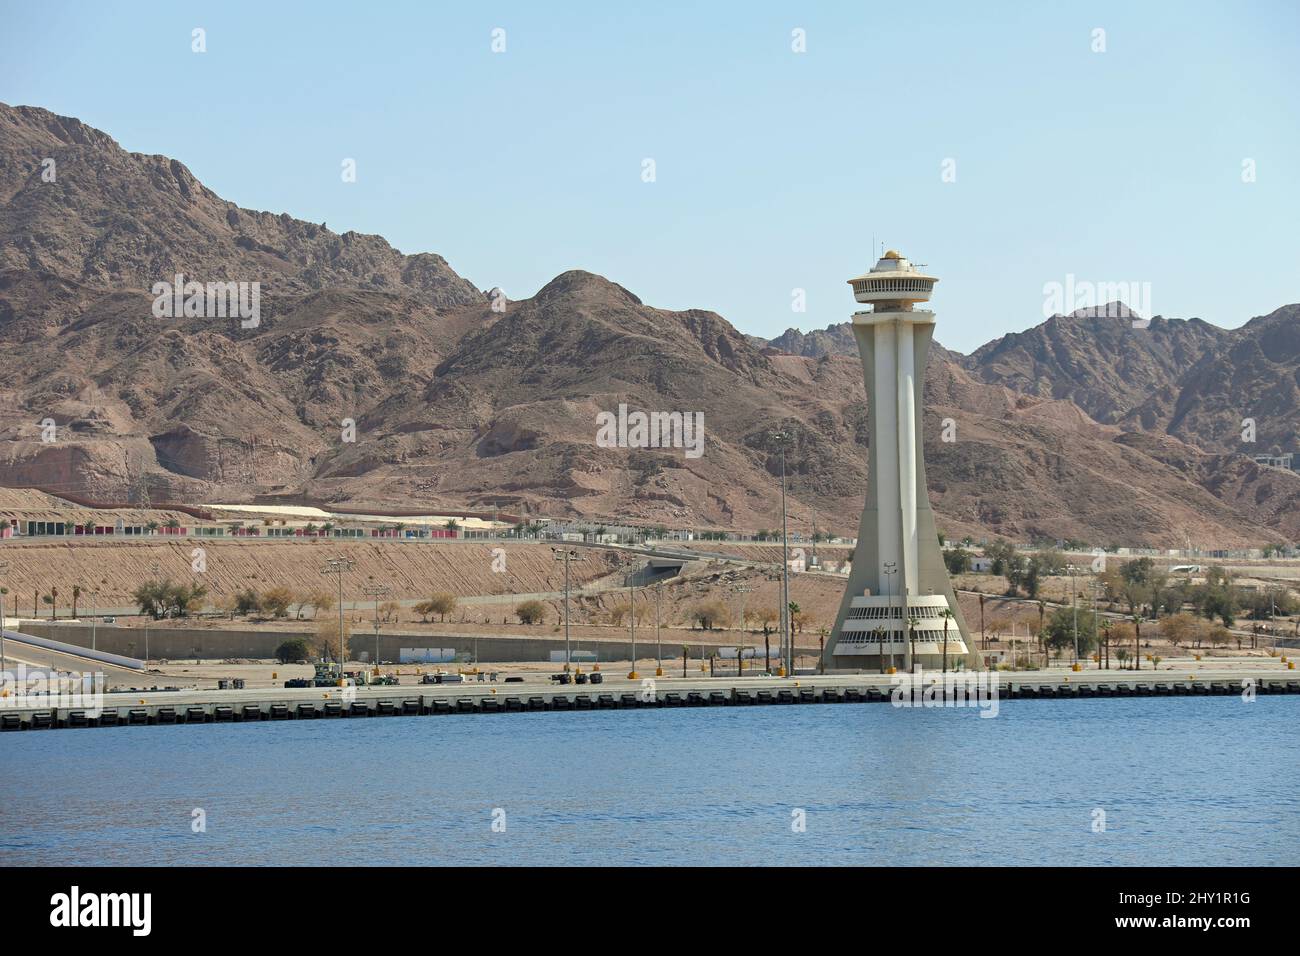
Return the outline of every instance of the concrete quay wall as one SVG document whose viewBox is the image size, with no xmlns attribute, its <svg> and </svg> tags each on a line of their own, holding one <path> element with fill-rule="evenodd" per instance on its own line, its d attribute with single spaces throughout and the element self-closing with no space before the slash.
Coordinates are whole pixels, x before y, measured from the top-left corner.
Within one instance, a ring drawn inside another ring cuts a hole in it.
<svg viewBox="0 0 1300 956">
<path fill-rule="evenodd" d="M 894 688 L 893 678 L 881 675 L 831 675 L 778 678 L 662 678 L 641 681 L 613 675 L 599 684 L 565 685 L 539 680 L 511 683 L 468 682 L 459 684 L 329 688 L 156 691 L 106 694 L 85 700 L 16 698 L 0 701 L 0 730 L 270 721 L 274 720 L 503 713 L 533 711 L 636 709 L 644 707 L 695 707 L 889 702 Z M 1154 675 L 1137 672 L 1060 675 L 998 675 L 996 700 L 1153 696 L 1212 696 L 1240 698 L 1249 689 L 1252 694 L 1300 696 L 1300 674 L 1266 667 L 1250 671 L 1203 672 L 1197 675 Z M 926 675 L 919 686 L 926 686 L 940 675 Z"/>
</svg>

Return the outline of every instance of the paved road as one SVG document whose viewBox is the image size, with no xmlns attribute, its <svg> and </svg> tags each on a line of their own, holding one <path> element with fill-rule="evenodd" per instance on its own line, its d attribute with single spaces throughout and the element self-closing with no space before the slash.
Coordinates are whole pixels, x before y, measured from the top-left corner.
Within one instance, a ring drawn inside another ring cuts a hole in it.
<svg viewBox="0 0 1300 956">
<path fill-rule="evenodd" d="M 7 667 L 13 667 L 16 662 L 31 667 L 51 668 L 76 673 L 102 673 L 112 682 L 128 681 L 134 685 L 142 680 L 142 672 L 119 666 L 32 645 L 6 635 L 4 642 L 4 656 Z"/>
</svg>

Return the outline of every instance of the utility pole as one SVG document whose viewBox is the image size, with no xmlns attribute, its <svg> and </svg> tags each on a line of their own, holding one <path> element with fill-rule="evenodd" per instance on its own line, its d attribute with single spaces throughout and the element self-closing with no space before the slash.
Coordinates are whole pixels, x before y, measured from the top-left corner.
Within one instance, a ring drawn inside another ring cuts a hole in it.
<svg viewBox="0 0 1300 956">
<path fill-rule="evenodd" d="M 551 548 L 555 560 L 564 562 L 564 621 L 565 643 L 565 662 L 564 671 L 569 672 L 571 664 L 569 608 L 570 578 L 569 566 L 570 561 L 582 561 L 586 559 L 579 555 L 576 550 L 565 548 Z"/>
<path fill-rule="evenodd" d="M 383 584 L 368 584 L 363 589 L 363 593 L 374 598 L 374 621 L 375 645 L 374 672 L 378 675 L 380 659 L 379 643 L 380 621 L 379 609 L 380 605 L 379 598 L 392 592 L 391 586 Z"/>
<path fill-rule="evenodd" d="M 355 568 L 355 561 L 345 556 L 340 555 L 327 559 L 324 566 L 320 570 L 321 575 L 336 574 L 338 582 L 338 617 L 339 639 L 339 681 L 338 686 L 343 686 L 344 639 L 343 587 L 342 582 L 343 574 Z"/>
</svg>

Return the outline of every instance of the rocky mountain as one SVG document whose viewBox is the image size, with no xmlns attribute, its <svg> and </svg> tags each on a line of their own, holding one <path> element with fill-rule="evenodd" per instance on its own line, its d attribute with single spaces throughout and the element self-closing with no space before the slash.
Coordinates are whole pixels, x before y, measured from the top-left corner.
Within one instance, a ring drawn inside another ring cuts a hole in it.
<svg viewBox="0 0 1300 956">
<path fill-rule="evenodd" d="M 789 349 L 744 335 L 715 312 L 657 310 L 614 282 L 582 271 L 564 272 L 527 300 L 494 303 L 434 254 L 404 256 L 380 240 L 239 208 L 209 192 L 176 161 L 124 152 L 105 134 L 39 109 L 0 108 L 0 482 L 120 501 L 311 500 L 404 508 L 525 510 L 548 515 L 755 528 L 779 525 L 775 489 L 780 461 L 766 437 L 777 426 L 792 434 L 787 460 L 795 526 L 853 531 L 867 480 L 866 406 L 856 349 L 846 328 L 781 337 Z M 1146 347 L 1119 331 L 1089 337 L 1086 323 L 1063 317 L 1041 336 L 996 342 L 969 357 L 932 349 L 927 385 L 927 452 L 934 504 L 949 534 L 1068 537 L 1109 544 L 1257 543 L 1300 535 L 1300 477 L 1257 466 L 1230 447 L 1200 444 L 1226 420 L 1225 390 L 1249 385 L 1265 418 L 1294 420 L 1295 311 L 1229 334 L 1200 323 L 1153 322 Z M 236 318 L 156 317 L 150 289 L 177 271 L 198 279 L 260 282 L 261 321 L 246 329 Z M 600 420 L 622 410 L 703 415 L 703 447 L 632 447 L 599 440 Z M 1127 375 L 1107 370 L 1106 355 L 1145 348 L 1127 367 L 1170 390 L 1164 404 L 1143 403 Z M 1226 380 L 1217 377 L 1211 354 L 1239 363 Z M 956 425 L 957 441 L 944 443 L 945 419 Z M 41 177 L 49 157 L 58 171 L 52 182 Z"/>
<path fill-rule="evenodd" d="M 828 355 L 857 355 L 857 347 L 851 324 L 846 322 L 831 325 L 822 330 L 814 330 L 805 334 L 796 328 L 789 328 L 781 335 L 767 343 L 772 347 L 791 354 L 809 358 L 821 358 Z"/>
<path fill-rule="evenodd" d="M 388 291 L 412 296 L 432 308 L 481 303 L 485 297 L 436 254 L 402 255 L 380 237 L 331 232 L 326 227 L 267 212 L 245 210 L 207 190 L 179 160 L 126 152 L 108 135 L 71 118 L 60 117 L 40 108 L 0 106 L 0 268 L 50 274 L 97 288 L 146 289 L 179 273 L 201 281 L 258 281 L 271 294 L 340 289 Z"/>
<path fill-rule="evenodd" d="M 1152 318 L 1147 325 L 1136 327 L 1121 303 L 1118 307 L 1084 311 L 1066 316 L 1057 315 L 1024 332 L 1008 334 L 975 350 L 963 363 L 980 381 L 1005 385 L 1023 394 L 1071 400 L 1099 422 L 1116 422 L 1145 402 L 1150 395 L 1175 383 L 1184 372 L 1223 342 L 1228 333 L 1201 320 Z"/>
<path fill-rule="evenodd" d="M 1069 401 L 1098 423 L 1118 425 L 1122 430 L 1169 434 L 1210 453 L 1256 453 L 1300 452 L 1300 305 L 1288 305 L 1230 331 L 1199 320 L 1153 318 L 1148 325 L 1135 327 L 1122 302 L 1052 318 L 1024 332 L 1007 334 L 965 356 L 933 346 L 940 358 L 960 365 L 978 381 L 1005 386 L 1018 394 Z M 794 328 L 766 344 L 796 355 L 858 354 L 848 323 L 843 323 L 805 334 Z M 1254 442 L 1243 440 L 1244 420 L 1254 422 Z"/>
<path fill-rule="evenodd" d="M 1152 392 L 1142 404 L 1132 408 L 1119 422 L 1127 428 L 1162 431 L 1205 449 L 1250 454 L 1300 451 L 1300 305 L 1288 305 L 1266 316 L 1254 318 L 1241 328 L 1224 333 L 1175 379 Z"/>
</svg>

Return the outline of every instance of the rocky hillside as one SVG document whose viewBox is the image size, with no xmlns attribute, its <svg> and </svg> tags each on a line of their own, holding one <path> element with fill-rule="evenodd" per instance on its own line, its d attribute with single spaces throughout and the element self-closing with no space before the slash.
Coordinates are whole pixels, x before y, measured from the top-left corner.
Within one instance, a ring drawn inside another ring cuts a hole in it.
<svg viewBox="0 0 1300 956">
<path fill-rule="evenodd" d="M 791 354 L 809 358 L 821 358 L 828 355 L 857 355 L 857 347 L 850 322 L 833 324 L 822 330 L 814 330 L 805 334 L 796 328 L 789 328 L 781 335 L 771 340 L 768 344 L 777 349 Z"/>
<path fill-rule="evenodd" d="M 765 436 L 778 425 L 793 437 L 787 458 L 795 526 L 853 531 L 866 481 L 866 406 L 856 349 L 846 328 L 783 336 L 788 350 L 744 335 L 717 313 L 657 310 L 614 282 L 579 270 L 561 274 L 532 297 L 498 308 L 436 255 L 403 256 L 377 237 L 330 233 L 324 226 L 239 208 L 207 191 L 176 161 L 125 153 L 105 134 L 38 109 L 0 109 L 0 426 L 0 485 L 35 485 L 103 500 L 203 502 L 269 498 L 440 509 L 483 509 L 753 529 L 780 524 L 774 492 L 780 462 Z M 1208 443 L 1233 409 L 1220 396 L 1246 384 L 1279 442 L 1295 424 L 1295 312 L 1285 311 L 1230 334 L 1201 323 L 1154 322 L 1147 330 L 1103 330 L 1076 317 L 1061 318 L 963 357 L 935 347 L 927 380 L 927 452 L 934 504 L 949 534 L 1075 537 L 1098 543 L 1246 544 L 1300 535 L 1300 478 L 1257 466 L 1227 446 Z M 245 329 L 235 319 L 155 318 L 149 288 L 179 271 L 194 278 L 261 283 L 261 324 Z M 628 411 L 700 413 L 706 428 L 703 449 L 606 447 L 596 441 L 600 414 Z M 1225 384 L 1210 355 L 1240 363 Z M 56 181 L 41 179 L 45 157 L 56 158 Z M 945 418 L 956 424 L 957 442 L 940 441 Z M 1142 397 L 1169 388 L 1163 404 Z"/>
<path fill-rule="evenodd" d="M 1120 420 L 1127 427 L 1168 433 L 1203 448 L 1225 452 L 1266 453 L 1300 451 L 1300 305 L 1289 305 L 1224 334 L 1173 381 L 1156 390 Z M 1245 418 L 1254 422 L 1254 444 L 1243 440 Z"/>
<path fill-rule="evenodd" d="M 1229 333 L 1198 319 L 1183 320 L 1154 317 L 1147 326 L 1134 328 L 1131 318 L 1083 313 L 1054 317 L 1024 332 L 1007 334 L 975 351 L 962 363 L 981 381 L 1005 385 L 1024 394 L 1072 400 L 1097 421 L 1114 423 L 1147 401 L 1149 396 L 1175 383 L 1181 375 L 1210 351 L 1216 349 Z"/>
<path fill-rule="evenodd" d="M 330 289 L 378 290 L 409 295 L 430 308 L 482 303 L 484 296 L 435 254 L 404 256 L 380 237 L 331 232 L 324 224 L 307 223 L 287 215 L 243 209 L 207 190 L 178 159 L 125 152 L 110 136 L 71 118 L 60 117 L 40 108 L 0 106 L 0 269 L 52 275 L 102 289 L 145 289 L 178 273 L 203 281 L 260 281 L 268 294 Z"/>
</svg>

